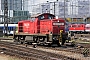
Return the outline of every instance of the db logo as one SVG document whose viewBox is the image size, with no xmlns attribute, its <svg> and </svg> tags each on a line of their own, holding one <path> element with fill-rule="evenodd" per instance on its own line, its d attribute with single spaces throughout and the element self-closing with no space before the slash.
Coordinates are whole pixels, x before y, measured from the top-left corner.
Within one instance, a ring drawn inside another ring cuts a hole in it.
<svg viewBox="0 0 90 60">
<path fill-rule="evenodd" d="M 29 28 L 30 24 L 28 23 L 24 23 L 24 26 L 27 28 Z"/>
</svg>

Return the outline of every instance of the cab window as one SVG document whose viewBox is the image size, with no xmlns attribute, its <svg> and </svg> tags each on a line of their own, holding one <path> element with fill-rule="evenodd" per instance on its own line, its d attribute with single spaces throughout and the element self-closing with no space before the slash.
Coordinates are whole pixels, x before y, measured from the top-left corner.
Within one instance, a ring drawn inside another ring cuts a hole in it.
<svg viewBox="0 0 90 60">
<path fill-rule="evenodd" d="M 42 15 L 43 16 L 39 16 L 38 19 L 41 20 L 42 20 L 46 18 Z"/>
<path fill-rule="evenodd" d="M 53 19 L 55 18 L 51 15 L 48 15 L 48 19 Z"/>
</svg>

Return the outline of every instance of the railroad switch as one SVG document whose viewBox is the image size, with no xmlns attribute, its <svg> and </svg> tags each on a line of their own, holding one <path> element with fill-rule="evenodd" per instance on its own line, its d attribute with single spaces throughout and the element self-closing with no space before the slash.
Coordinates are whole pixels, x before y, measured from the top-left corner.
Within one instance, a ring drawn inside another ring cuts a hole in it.
<svg viewBox="0 0 90 60">
<path fill-rule="evenodd" d="M 89 49 L 88 48 L 84 48 L 83 52 L 81 53 L 85 56 L 83 57 L 88 57 L 89 51 Z"/>
</svg>

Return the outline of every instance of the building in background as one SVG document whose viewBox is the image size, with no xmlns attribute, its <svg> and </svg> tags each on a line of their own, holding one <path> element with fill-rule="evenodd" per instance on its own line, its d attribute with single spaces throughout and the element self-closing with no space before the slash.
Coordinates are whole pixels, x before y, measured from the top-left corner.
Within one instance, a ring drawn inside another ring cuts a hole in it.
<svg viewBox="0 0 90 60">
<path fill-rule="evenodd" d="M 34 13 L 34 14 L 36 13 L 37 14 L 39 12 L 39 13 L 51 13 L 54 14 L 60 18 L 64 18 L 64 17 L 70 20 L 70 21 L 72 22 L 72 21 L 77 21 L 77 20 L 80 20 L 81 21 L 81 18 L 82 20 L 87 17 L 90 17 L 90 4 L 89 3 L 90 3 L 90 0 L 58 0 L 58 1 L 50 2 L 50 1 L 41 4 L 31 6 L 34 7 L 32 10 L 34 10 L 34 12 L 32 11 L 32 13 Z M 78 19 L 75 18 L 78 18 Z M 38 6 L 38 5 L 40 5 Z M 37 9 L 37 8 L 39 8 Z M 34 13 L 34 12 L 36 12 Z M 36 8 L 35 8 L 36 7 Z M 39 10 L 39 11 L 38 10 Z M 71 19 L 70 18 L 71 18 Z M 72 21 L 71 21 L 72 20 Z"/>
<path fill-rule="evenodd" d="M 29 11 L 13 11 L 13 17 L 11 18 L 11 22 L 17 23 L 19 21 L 23 20 L 27 20 L 29 17 Z"/>
<path fill-rule="evenodd" d="M 22 10 L 22 0 L 7 0 L 8 2 L 8 10 Z M 1 2 L 1 10 L 4 10 L 4 0 L 0 0 Z"/>
<path fill-rule="evenodd" d="M 22 20 L 27 19 L 28 19 L 30 15 L 28 9 L 28 0 L 8 0 L 8 17 L 9 23 L 15 23 L 22 19 Z M 0 17 L 0 22 L 3 23 L 4 21 L 4 16 L 3 18 L 4 14 L 4 0 L 0 0 L 0 15 L 3 17 Z M 16 15 L 17 15 L 17 16 L 16 17 Z"/>
</svg>

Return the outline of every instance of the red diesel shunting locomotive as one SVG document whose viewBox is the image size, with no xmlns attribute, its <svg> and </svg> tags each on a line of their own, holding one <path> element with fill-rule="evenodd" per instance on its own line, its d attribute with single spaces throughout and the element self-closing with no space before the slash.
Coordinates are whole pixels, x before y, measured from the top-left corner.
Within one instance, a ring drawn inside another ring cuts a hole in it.
<svg viewBox="0 0 90 60">
<path fill-rule="evenodd" d="M 45 13 L 43 14 L 41 14 L 37 16 L 35 16 L 35 20 L 34 21 L 30 20 L 26 20 L 20 21 L 18 23 L 18 33 L 14 34 L 15 41 L 17 37 L 18 39 L 18 41 L 22 43 L 26 42 L 31 43 L 44 44 L 42 45 L 51 44 L 49 45 L 54 44 L 60 45 L 60 41 L 62 40 L 62 43 L 63 45 L 67 37 L 67 34 L 65 34 L 65 20 L 60 18 L 58 19 L 57 20 L 53 14 Z M 62 37 L 60 37 L 60 36 L 60 31 L 62 31 L 62 35 L 61 33 Z"/>
</svg>

